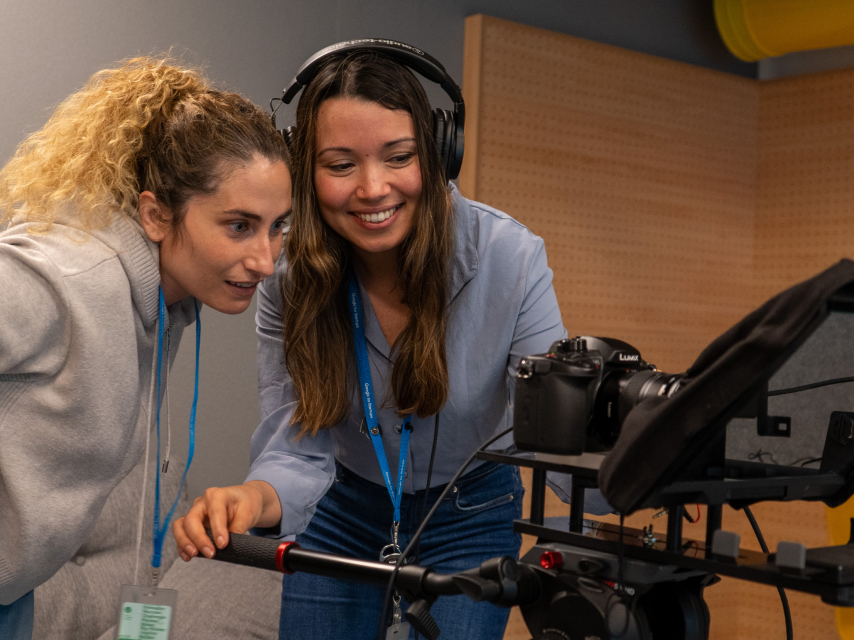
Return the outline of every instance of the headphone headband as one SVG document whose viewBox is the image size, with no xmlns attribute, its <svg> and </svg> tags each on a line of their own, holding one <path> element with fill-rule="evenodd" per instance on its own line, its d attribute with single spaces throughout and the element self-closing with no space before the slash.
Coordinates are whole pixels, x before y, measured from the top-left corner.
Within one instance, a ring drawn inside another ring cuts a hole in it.
<svg viewBox="0 0 854 640">
<path fill-rule="evenodd" d="M 440 62 L 425 52 L 408 44 L 386 39 L 359 39 L 332 44 L 311 56 L 300 68 L 289 86 L 284 90 L 282 101 L 288 105 L 300 90 L 306 86 L 314 77 L 318 69 L 328 56 L 339 53 L 350 53 L 360 51 L 378 51 L 405 64 L 426 78 L 440 85 L 450 97 L 456 106 L 463 104 L 463 97 L 459 87 L 448 74 Z"/>
<path fill-rule="evenodd" d="M 433 110 L 433 128 L 436 145 L 447 179 L 455 179 L 458 175 L 462 164 L 464 144 L 465 107 L 461 89 L 448 74 L 440 62 L 425 52 L 408 44 L 386 39 L 359 39 L 337 43 L 323 49 L 311 56 L 300 68 L 289 86 L 285 88 L 281 101 L 288 105 L 299 92 L 313 80 L 321 66 L 330 56 L 365 51 L 374 51 L 393 59 L 441 86 L 455 104 L 453 112 L 437 109 Z M 289 146 L 295 134 L 295 127 L 288 127 L 283 133 Z M 271 118 L 275 127 L 275 110 Z"/>
</svg>

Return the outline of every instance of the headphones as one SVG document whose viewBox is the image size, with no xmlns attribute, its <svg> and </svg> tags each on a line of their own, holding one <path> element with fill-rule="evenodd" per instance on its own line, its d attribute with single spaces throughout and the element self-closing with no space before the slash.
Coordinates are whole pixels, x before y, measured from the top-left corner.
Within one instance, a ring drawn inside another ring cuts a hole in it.
<svg viewBox="0 0 854 640">
<path fill-rule="evenodd" d="M 365 51 L 376 51 L 399 62 L 442 87 L 454 103 L 454 111 L 434 109 L 432 122 L 435 144 L 447 179 L 452 180 L 458 177 L 463 160 L 465 108 L 460 88 L 436 59 L 418 48 L 400 42 L 383 39 L 360 39 L 338 43 L 325 48 L 310 57 L 300 68 L 291 83 L 284 91 L 281 101 L 288 105 L 301 89 L 308 85 L 316 75 L 320 66 L 330 57 L 334 55 Z M 292 126 L 281 132 L 290 148 L 296 135 L 296 128 Z M 275 127 L 275 111 L 271 118 Z"/>
</svg>

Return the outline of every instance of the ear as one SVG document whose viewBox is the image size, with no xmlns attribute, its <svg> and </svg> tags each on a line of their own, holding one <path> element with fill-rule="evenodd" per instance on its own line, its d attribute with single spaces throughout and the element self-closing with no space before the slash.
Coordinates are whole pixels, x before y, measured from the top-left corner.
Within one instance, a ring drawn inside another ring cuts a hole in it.
<svg viewBox="0 0 854 640">
<path fill-rule="evenodd" d="M 139 202 L 138 209 L 141 223 L 147 235 L 150 240 L 157 243 L 161 242 L 170 234 L 172 215 L 168 208 L 158 202 L 155 195 L 149 191 L 145 191 L 139 194 Z"/>
</svg>

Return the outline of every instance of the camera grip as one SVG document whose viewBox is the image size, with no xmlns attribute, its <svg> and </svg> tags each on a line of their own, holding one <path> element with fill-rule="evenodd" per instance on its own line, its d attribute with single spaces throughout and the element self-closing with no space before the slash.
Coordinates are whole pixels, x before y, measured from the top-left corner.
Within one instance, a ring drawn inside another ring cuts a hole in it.
<svg viewBox="0 0 854 640">
<path fill-rule="evenodd" d="M 223 549 L 216 549 L 213 559 L 225 562 L 275 571 L 289 573 L 284 568 L 282 561 L 284 550 L 290 545 L 294 543 L 244 534 L 229 533 L 229 542 Z M 211 531 L 207 530 L 207 536 L 212 537 Z"/>
</svg>

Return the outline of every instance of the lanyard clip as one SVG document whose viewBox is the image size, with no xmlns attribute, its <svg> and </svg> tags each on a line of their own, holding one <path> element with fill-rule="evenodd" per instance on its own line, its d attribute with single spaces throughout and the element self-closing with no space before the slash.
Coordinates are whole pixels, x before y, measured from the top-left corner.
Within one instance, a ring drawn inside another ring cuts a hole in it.
<svg viewBox="0 0 854 640">
<path fill-rule="evenodd" d="M 380 553 L 380 561 L 385 563 L 396 564 L 402 553 L 398 541 L 398 534 L 400 522 L 397 521 L 392 524 L 391 531 L 392 542 L 384 547 L 383 548 Z"/>
</svg>

